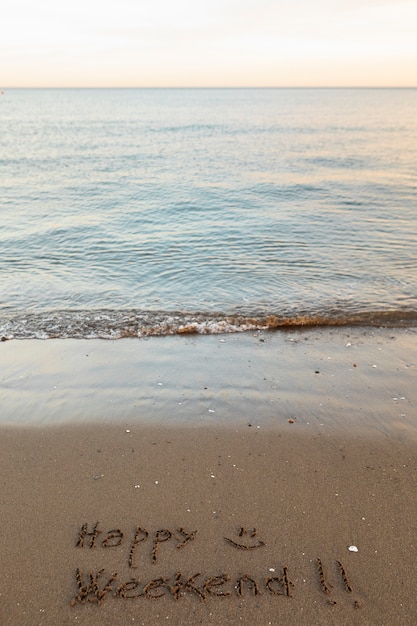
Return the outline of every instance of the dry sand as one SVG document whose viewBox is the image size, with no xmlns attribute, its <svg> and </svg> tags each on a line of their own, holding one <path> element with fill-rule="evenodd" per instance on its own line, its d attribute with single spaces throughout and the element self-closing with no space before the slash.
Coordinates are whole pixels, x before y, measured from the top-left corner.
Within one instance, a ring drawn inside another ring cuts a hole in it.
<svg viewBox="0 0 417 626">
<path fill-rule="evenodd" d="M 302 332 L 116 341 L 11 341 L 0 344 L 1 400 L 0 455 L 2 524 L 0 538 L 2 577 L 0 588 L 0 623 L 10 625 L 157 625 L 352 624 L 409 625 L 417 621 L 417 602 L 413 580 L 416 547 L 417 447 L 416 330 L 340 329 Z"/>
</svg>

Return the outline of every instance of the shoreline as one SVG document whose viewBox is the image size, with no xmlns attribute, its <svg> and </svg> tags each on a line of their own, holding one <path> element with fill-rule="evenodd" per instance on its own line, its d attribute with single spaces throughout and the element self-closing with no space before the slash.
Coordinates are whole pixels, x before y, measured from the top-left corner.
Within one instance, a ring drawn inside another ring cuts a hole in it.
<svg viewBox="0 0 417 626">
<path fill-rule="evenodd" d="M 0 618 L 10 626 L 70 624 L 212 625 L 259 624 L 385 624 L 411 623 L 417 612 L 413 581 L 415 543 L 414 522 L 417 503 L 417 395 L 414 382 L 417 335 L 414 329 L 334 329 L 281 334 L 261 333 L 232 336 L 164 338 L 156 340 L 8 342 L 0 346 L 2 369 L 2 414 L 0 460 L 3 531 L 0 541 L 3 571 L 0 587 Z"/>
<path fill-rule="evenodd" d="M 322 424 L 332 432 L 353 428 L 361 432 L 384 430 L 387 434 L 417 431 L 414 408 L 417 398 L 414 388 L 414 374 L 417 367 L 417 328 L 366 328 L 350 327 L 284 331 L 235 333 L 222 335 L 152 337 L 148 339 L 121 339 L 112 341 L 93 339 L 14 340 L 0 344 L 2 407 L 0 425 L 40 426 L 65 424 L 112 423 L 140 423 L 156 425 L 236 425 L 250 423 L 267 427 L 285 425 L 293 418 L 299 427 L 320 430 Z"/>
</svg>

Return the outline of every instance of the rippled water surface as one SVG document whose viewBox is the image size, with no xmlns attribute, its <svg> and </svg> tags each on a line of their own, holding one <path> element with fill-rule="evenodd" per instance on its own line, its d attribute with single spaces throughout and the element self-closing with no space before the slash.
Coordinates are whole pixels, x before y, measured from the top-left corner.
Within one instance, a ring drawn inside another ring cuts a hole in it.
<svg viewBox="0 0 417 626">
<path fill-rule="evenodd" d="M 314 323 L 416 323 L 417 311 L 417 90 L 155 89 L 115 90 L 10 90 L 0 97 L 0 247 L 0 334 L 5 337 L 123 336 L 179 332 L 211 332 Z"/>
</svg>

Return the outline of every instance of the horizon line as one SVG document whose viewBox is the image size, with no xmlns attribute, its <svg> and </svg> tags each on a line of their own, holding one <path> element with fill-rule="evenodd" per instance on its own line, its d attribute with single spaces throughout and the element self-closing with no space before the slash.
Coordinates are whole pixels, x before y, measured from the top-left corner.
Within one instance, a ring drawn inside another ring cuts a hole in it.
<svg viewBox="0 0 417 626">
<path fill-rule="evenodd" d="M 1 91 L 16 89 L 161 89 L 165 90 L 172 89 L 417 89 L 417 85 L 336 85 L 278 85 L 274 86 L 262 85 L 257 86 L 253 85 L 218 85 L 196 86 L 188 85 L 166 86 L 162 85 L 156 86 L 148 86 L 144 85 L 140 86 L 124 85 L 119 86 L 111 85 L 90 86 L 70 85 L 38 85 L 0 86 Z"/>
</svg>

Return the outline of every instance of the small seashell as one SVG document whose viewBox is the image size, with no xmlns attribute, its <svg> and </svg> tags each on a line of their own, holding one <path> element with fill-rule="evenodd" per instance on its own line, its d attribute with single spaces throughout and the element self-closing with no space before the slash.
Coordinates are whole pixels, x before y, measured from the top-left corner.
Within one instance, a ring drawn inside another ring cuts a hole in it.
<svg viewBox="0 0 417 626">
<path fill-rule="evenodd" d="M 358 550 L 357 546 L 353 545 L 349 546 L 348 550 L 351 552 L 358 552 Z"/>
</svg>

